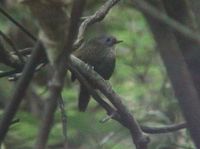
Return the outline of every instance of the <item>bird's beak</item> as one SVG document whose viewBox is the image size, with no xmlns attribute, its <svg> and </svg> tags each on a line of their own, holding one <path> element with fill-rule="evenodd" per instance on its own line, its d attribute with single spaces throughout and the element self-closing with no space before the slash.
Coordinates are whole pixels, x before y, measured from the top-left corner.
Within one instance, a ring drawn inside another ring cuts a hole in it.
<svg viewBox="0 0 200 149">
<path fill-rule="evenodd" d="M 122 40 L 116 40 L 115 44 L 117 44 L 123 42 Z"/>
</svg>

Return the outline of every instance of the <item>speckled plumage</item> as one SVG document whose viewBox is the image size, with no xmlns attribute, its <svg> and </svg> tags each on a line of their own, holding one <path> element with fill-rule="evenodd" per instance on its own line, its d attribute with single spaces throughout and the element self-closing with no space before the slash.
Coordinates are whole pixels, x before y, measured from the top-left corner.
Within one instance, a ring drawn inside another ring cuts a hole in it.
<svg viewBox="0 0 200 149">
<path fill-rule="evenodd" d="M 121 41 L 117 41 L 116 38 L 112 36 L 107 36 L 106 35 L 102 36 L 96 37 L 92 39 L 85 43 L 85 45 L 81 48 L 73 53 L 75 56 L 82 60 L 86 63 L 94 67 L 94 70 L 98 73 L 106 80 L 108 80 L 111 76 L 114 70 L 115 66 L 115 57 L 116 59 L 115 50 L 115 44 L 119 43 Z M 79 110 L 81 111 L 85 111 L 87 107 L 89 100 L 90 96 L 86 88 L 82 85 L 80 85 L 79 100 Z"/>
</svg>

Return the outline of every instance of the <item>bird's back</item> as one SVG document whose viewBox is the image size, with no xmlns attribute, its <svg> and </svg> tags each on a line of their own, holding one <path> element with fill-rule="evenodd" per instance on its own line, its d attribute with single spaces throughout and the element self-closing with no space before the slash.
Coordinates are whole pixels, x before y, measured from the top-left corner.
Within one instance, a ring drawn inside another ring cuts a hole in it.
<svg viewBox="0 0 200 149">
<path fill-rule="evenodd" d="M 105 45 L 101 45 L 98 43 L 92 42 L 88 42 L 90 43 L 87 43 L 80 49 L 74 52 L 74 55 L 85 62 L 86 63 L 94 67 L 94 70 L 101 75 L 104 79 L 108 80 L 111 76 L 114 70 L 115 64 L 115 52 L 114 47 L 106 47 Z"/>
</svg>

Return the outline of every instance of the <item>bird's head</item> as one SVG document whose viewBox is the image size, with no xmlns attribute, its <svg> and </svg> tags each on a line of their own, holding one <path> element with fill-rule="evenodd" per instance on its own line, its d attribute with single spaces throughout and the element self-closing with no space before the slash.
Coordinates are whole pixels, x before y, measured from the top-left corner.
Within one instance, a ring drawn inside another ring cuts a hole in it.
<svg viewBox="0 0 200 149">
<path fill-rule="evenodd" d="M 104 35 L 94 38 L 95 42 L 96 42 L 102 45 L 110 47 L 114 46 L 114 45 L 119 43 L 123 41 L 122 40 L 118 40 L 113 36 L 107 35 Z"/>
</svg>

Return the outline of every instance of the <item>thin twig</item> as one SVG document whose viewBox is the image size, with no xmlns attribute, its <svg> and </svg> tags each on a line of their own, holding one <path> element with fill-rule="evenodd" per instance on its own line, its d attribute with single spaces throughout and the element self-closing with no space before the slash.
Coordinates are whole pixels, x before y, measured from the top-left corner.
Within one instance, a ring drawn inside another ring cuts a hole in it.
<svg viewBox="0 0 200 149">
<path fill-rule="evenodd" d="M 10 81 L 14 81 L 18 80 L 18 78 L 22 76 L 22 73 L 20 72 L 16 73 L 12 73 L 12 71 L 8 77 L 9 82 Z M 36 66 L 35 72 L 37 72 L 41 70 L 46 64 L 46 62 L 44 63 L 43 64 L 41 60 L 41 63 L 38 63 L 37 68 Z"/>
<path fill-rule="evenodd" d="M 100 21 L 103 20 L 113 6 L 119 2 L 119 0 L 110 0 L 105 3 L 105 4 L 101 6 L 99 10 L 98 10 L 92 15 L 86 18 L 84 22 L 80 25 L 78 35 L 78 37 L 74 45 L 73 49 L 75 49 L 81 44 L 83 37 L 83 36 L 88 26 L 95 23 Z M 34 35 L 32 34 L 18 22 L 10 15 L 4 10 L 0 7 L 0 12 L 4 15 L 12 22 L 28 35 L 30 35 L 30 37 L 34 37 Z M 13 74 L 15 74 L 15 72 L 19 72 L 22 70 L 14 70 L 14 71 L 3 73 L 0 74 L 0 77 L 4 77 Z M 29 48 L 21 51 L 19 52 L 23 54 L 28 54 L 30 53 L 32 49 Z M 35 41 L 35 38 L 31 38 L 34 39 Z"/>
<path fill-rule="evenodd" d="M 22 71 L 20 70 L 14 69 L 16 70 L 6 71 L 0 72 L 0 78 L 9 76 L 20 72 Z"/>
<path fill-rule="evenodd" d="M 58 104 L 61 112 L 62 125 L 63 129 L 63 134 L 65 142 L 67 142 L 67 114 L 66 114 L 64 102 L 62 97 L 61 94 L 58 100 Z"/>
<path fill-rule="evenodd" d="M 13 120 L 11 123 L 11 125 L 15 124 L 21 121 L 19 120 L 21 119 L 16 118 L 18 119 Z"/>
<path fill-rule="evenodd" d="M 145 126 L 141 125 L 141 129 L 146 133 L 155 134 L 167 133 L 177 131 L 181 129 L 187 128 L 187 125 L 184 121 L 183 123 L 170 125 L 165 126 L 161 127 L 153 127 Z"/>
<path fill-rule="evenodd" d="M 156 19 L 167 25 L 173 29 L 186 37 L 191 39 L 192 40 L 197 41 L 198 44 L 200 44 L 200 35 L 190 29 L 186 26 L 178 22 L 165 14 L 144 0 L 132 0 L 133 5 L 144 13 L 147 14 Z"/>
<path fill-rule="evenodd" d="M 99 22 L 103 20 L 113 6 L 119 2 L 121 0 L 109 0 L 105 2 L 106 3 L 102 5 L 93 15 L 86 17 L 82 23 L 81 24 L 79 28 L 79 30 L 76 42 L 74 44 L 75 48 L 79 47 L 81 44 L 82 43 L 84 34 L 88 26 L 97 22 Z"/>
<path fill-rule="evenodd" d="M 20 69 L 24 66 L 23 65 L 17 57 L 10 54 L 10 52 L 6 49 L 5 48 L 1 42 L 1 39 L 0 41 L 0 62 L 1 62 L 8 66 L 12 67 L 16 69 Z"/>
<path fill-rule="evenodd" d="M 8 39 L 10 38 L 8 37 L 1 31 L 0 30 L 0 34 L 5 41 L 9 44 L 14 52 L 15 52 L 22 64 L 25 62 L 23 57 L 21 53 L 17 50 L 14 44 L 11 40 L 12 39 Z"/>
<path fill-rule="evenodd" d="M 9 128 L 9 125 L 14 117 L 24 96 L 25 96 L 25 92 L 32 78 L 36 67 L 38 63 L 38 59 L 40 59 L 42 46 L 40 43 L 37 43 L 37 44 L 31 56 L 29 61 L 25 67 L 23 71 L 23 74 L 16 86 L 11 100 L 7 107 L 6 108 L 2 119 L 0 125 L 0 144 L 3 141 Z"/>
<path fill-rule="evenodd" d="M 34 41 L 37 41 L 37 38 L 29 31 L 22 25 L 17 21 L 10 15 L 0 6 L 0 13 L 1 13 L 6 17 L 14 24 L 18 27 L 29 37 Z"/>
</svg>

